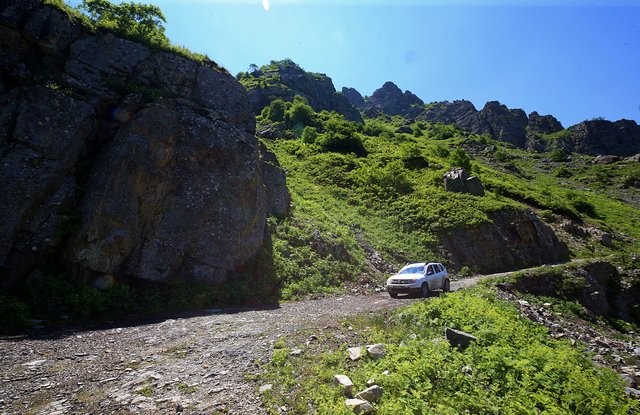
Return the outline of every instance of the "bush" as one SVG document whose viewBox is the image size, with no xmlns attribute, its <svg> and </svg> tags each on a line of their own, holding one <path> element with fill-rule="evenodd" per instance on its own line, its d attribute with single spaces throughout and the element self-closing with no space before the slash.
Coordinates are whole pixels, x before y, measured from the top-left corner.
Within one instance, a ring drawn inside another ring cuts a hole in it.
<svg viewBox="0 0 640 415">
<path fill-rule="evenodd" d="M 305 99 L 301 97 L 296 95 L 292 104 L 290 108 L 286 112 L 286 118 L 290 126 L 300 125 L 304 127 L 312 124 L 312 120 L 315 113 L 311 106 L 307 103 Z"/>
<path fill-rule="evenodd" d="M 550 159 L 555 162 L 562 162 L 567 161 L 567 154 L 565 150 L 561 148 L 557 148 L 557 149 L 552 150 L 550 154 Z"/>
<path fill-rule="evenodd" d="M 467 170 L 467 171 L 471 171 L 471 161 L 469 157 L 466 153 L 462 148 L 458 147 L 451 153 L 450 158 L 451 163 L 455 167 L 461 167 Z"/>
<path fill-rule="evenodd" d="M 276 99 L 269 104 L 269 106 L 265 107 L 261 115 L 274 122 L 280 122 L 284 120 L 285 116 L 285 108 L 286 110 L 285 102 L 281 99 Z"/>
<path fill-rule="evenodd" d="M 169 39 L 164 34 L 165 29 L 163 23 L 166 23 L 166 19 L 160 8 L 156 5 L 127 2 L 118 4 L 114 4 L 107 0 L 84 0 L 79 7 L 80 10 L 85 12 L 97 25 L 114 31 L 125 36 L 157 46 L 169 46 Z"/>
<path fill-rule="evenodd" d="M 309 126 L 305 126 L 302 133 L 302 141 L 305 143 L 309 144 L 313 144 L 315 141 L 318 135 L 318 133 L 315 127 Z"/>
</svg>

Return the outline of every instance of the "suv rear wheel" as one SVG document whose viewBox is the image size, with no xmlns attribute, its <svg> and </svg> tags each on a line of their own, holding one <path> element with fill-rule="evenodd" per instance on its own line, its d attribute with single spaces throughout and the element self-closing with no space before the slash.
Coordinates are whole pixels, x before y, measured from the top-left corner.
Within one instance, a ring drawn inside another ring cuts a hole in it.
<svg viewBox="0 0 640 415">
<path fill-rule="evenodd" d="M 450 280 L 446 278 L 443 284 L 443 292 L 450 292 Z"/>
</svg>

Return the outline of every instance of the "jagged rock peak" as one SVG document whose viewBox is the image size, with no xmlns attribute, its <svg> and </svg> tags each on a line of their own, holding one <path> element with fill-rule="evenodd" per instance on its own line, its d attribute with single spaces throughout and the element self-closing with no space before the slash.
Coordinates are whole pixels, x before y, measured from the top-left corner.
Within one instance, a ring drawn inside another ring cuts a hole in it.
<svg viewBox="0 0 640 415">
<path fill-rule="evenodd" d="M 391 81 L 387 81 L 369 97 L 365 98 L 365 102 L 364 111 L 367 116 L 374 117 L 381 114 L 410 116 L 413 110 L 417 107 L 421 107 L 424 103 L 421 99 L 409 91 L 402 92 L 400 88 Z"/>
<path fill-rule="evenodd" d="M 343 87 L 341 92 L 349 101 L 355 108 L 359 109 L 363 107 L 365 103 L 363 96 L 355 88 L 347 87 Z"/>
</svg>

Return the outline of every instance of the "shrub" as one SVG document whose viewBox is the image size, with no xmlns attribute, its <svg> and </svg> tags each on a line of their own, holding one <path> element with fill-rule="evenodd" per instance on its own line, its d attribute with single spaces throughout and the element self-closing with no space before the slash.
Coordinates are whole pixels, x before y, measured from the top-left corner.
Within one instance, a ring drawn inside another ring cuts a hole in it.
<svg viewBox="0 0 640 415">
<path fill-rule="evenodd" d="M 460 167 L 464 168 L 469 171 L 471 170 L 471 160 L 464 150 L 464 149 L 458 147 L 451 153 L 450 158 L 451 163 L 455 167 Z"/>
<path fill-rule="evenodd" d="M 552 150 L 550 154 L 550 159 L 555 162 L 562 162 L 567 161 L 567 154 L 565 150 L 561 148 L 557 148 L 557 149 Z"/>
<path fill-rule="evenodd" d="M 302 141 L 305 143 L 309 144 L 313 144 L 315 141 L 318 135 L 318 133 L 315 127 L 309 126 L 305 126 L 302 133 Z"/>
<path fill-rule="evenodd" d="M 283 121 L 285 117 L 285 102 L 281 99 L 276 99 L 271 102 L 268 106 L 263 109 L 262 116 L 267 118 L 272 121 L 277 122 Z"/>
<path fill-rule="evenodd" d="M 97 25 L 107 28 L 125 36 L 157 46 L 168 46 L 169 42 L 164 33 L 165 29 L 163 23 L 166 23 L 166 19 L 163 13 L 159 7 L 155 5 L 130 2 L 126 2 L 118 4 L 114 4 L 107 0 L 84 0 L 79 7 L 80 10 L 85 12 Z"/>
<path fill-rule="evenodd" d="M 299 125 L 306 126 L 311 125 L 314 113 L 315 113 L 311 106 L 307 103 L 305 99 L 301 97 L 296 95 L 292 104 L 290 108 L 286 112 L 286 117 L 288 121 L 291 126 Z"/>
</svg>

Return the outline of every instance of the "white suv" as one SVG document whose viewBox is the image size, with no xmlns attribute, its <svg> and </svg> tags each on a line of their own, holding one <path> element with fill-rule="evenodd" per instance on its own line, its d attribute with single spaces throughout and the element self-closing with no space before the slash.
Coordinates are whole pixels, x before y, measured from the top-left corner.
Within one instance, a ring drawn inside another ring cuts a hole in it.
<svg viewBox="0 0 640 415">
<path fill-rule="evenodd" d="M 446 268 L 440 263 L 419 263 L 409 264 L 405 266 L 396 274 L 387 279 L 386 286 L 387 291 L 392 298 L 396 298 L 399 293 L 418 294 L 423 297 L 427 297 L 430 291 L 440 289 L 444 292 L 450 291 L 450 282 Z"/>
</svg>

